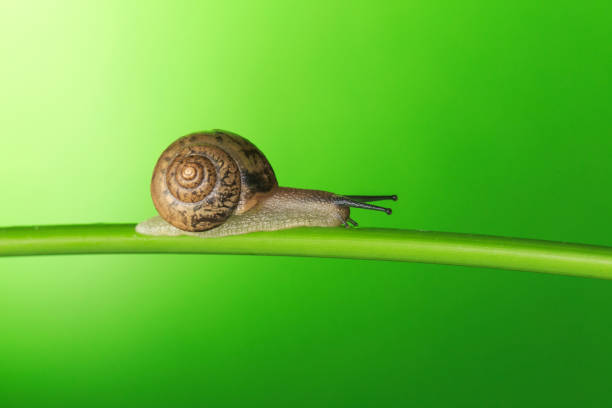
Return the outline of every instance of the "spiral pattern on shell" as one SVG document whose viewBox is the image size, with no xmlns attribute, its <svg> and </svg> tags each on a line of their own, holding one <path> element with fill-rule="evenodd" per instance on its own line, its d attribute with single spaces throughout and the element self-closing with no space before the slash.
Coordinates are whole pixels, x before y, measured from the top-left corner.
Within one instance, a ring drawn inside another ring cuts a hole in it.
<svg viewBox="0 0 612 408">
<path fill-rule="evenodd" d="M 166 149 L 159 159 L 154 171 L 151 186 L 151 192 L 154 204 L 161 217 L 174 226 L 185 231 L 204 231 L 218 226 L 234 213 L 239 213 L 249 208 L 248 202 L 259 192 L 269 191 L 278 184 L 271 167 L 261 152 L 247 140 L 237 135 L 222 131 L 212 131 L 193 134 L 180 138 Z"/>
</svg>

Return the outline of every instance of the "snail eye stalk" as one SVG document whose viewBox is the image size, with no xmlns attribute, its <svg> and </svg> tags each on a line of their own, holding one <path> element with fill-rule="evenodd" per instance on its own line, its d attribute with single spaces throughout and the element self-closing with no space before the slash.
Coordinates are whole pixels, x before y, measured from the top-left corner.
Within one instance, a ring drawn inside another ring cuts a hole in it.
<svg viewBox="0 0 612 408">
<path fill-rule="evenodd" d="M 334 202 L 336 205 L 340 205 L 349 207 L 367 209 L 385 212 L 385 213 L 389 215 L 392 213 L 392 209 L 369 204 L 366 202 L 373 201 L 392 200 L 394 201 L 398 200 L 396 195 L 384 196 L 363 196 L 349 195 L 347 196 L 337 196 Z"/>
</svg>

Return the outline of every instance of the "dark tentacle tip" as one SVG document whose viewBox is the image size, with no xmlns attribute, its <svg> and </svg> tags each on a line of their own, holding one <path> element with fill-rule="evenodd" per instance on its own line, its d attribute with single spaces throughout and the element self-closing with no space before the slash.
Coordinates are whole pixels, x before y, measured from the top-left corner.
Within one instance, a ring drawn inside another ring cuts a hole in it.
<svg viewBox="0 0 612 408">
<path fill-rule="evenodd" d="M 392 214 L 392 210 L 388 208 L 387 207 L 384 211 L 387 215 L 391 215 Z"/>
<path fill-rule="evenodd" d="M 391 198 L 393 201 L 397 201 L 398 199 L 397 195 L 392 195 Z"/>
</svg>

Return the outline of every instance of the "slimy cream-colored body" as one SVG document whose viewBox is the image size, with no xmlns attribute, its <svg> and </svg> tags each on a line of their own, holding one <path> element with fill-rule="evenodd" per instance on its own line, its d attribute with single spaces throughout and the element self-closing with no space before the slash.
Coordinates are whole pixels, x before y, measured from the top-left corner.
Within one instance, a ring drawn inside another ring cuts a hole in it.
<svg viewBox="0 0 612 408">
<path fill-rule="evenodd" d="M 160 236 L 172 236 L 187 235 L 207 238 L 227 236 L 259 231 L 271 231 L 290 228 L 307 226 L 330 227 L 344 225 L 349 215 L 349 208 L 333 204 L 330 198 L 331 193 L 320 191 L 277 187 L 268 197 L 262 198 L 256 206 L 241 214 L 236 214 L 230 217 L 223 223 L 212 229 L 198 232 L 182 230 L 170 224 L 158 215 L 137 225 L 136 231 L 142 234 Z"/>
</svg>

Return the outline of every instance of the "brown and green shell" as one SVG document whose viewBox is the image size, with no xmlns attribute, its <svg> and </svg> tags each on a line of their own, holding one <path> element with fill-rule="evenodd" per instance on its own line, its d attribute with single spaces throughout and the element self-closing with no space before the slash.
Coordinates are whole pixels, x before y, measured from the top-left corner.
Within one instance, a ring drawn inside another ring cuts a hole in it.
<svg viewBox="0 0 612 408">
<path fill-rule="evenodd" d="M 170 145 L 161 155 L 154 169 L 151 186 L 151 192 L 154 204 L 161 217 L 179 229 L 187 231 L 204 231 L 218 226 L 233 214 L 241 214 L 256 204 L 258 194 L 268 193 L 278 185 L 273 169 L 261 151 L 245 138 L 227 131 L 215 130 L 195 133 L 182 137 Z"/>
</svg>

